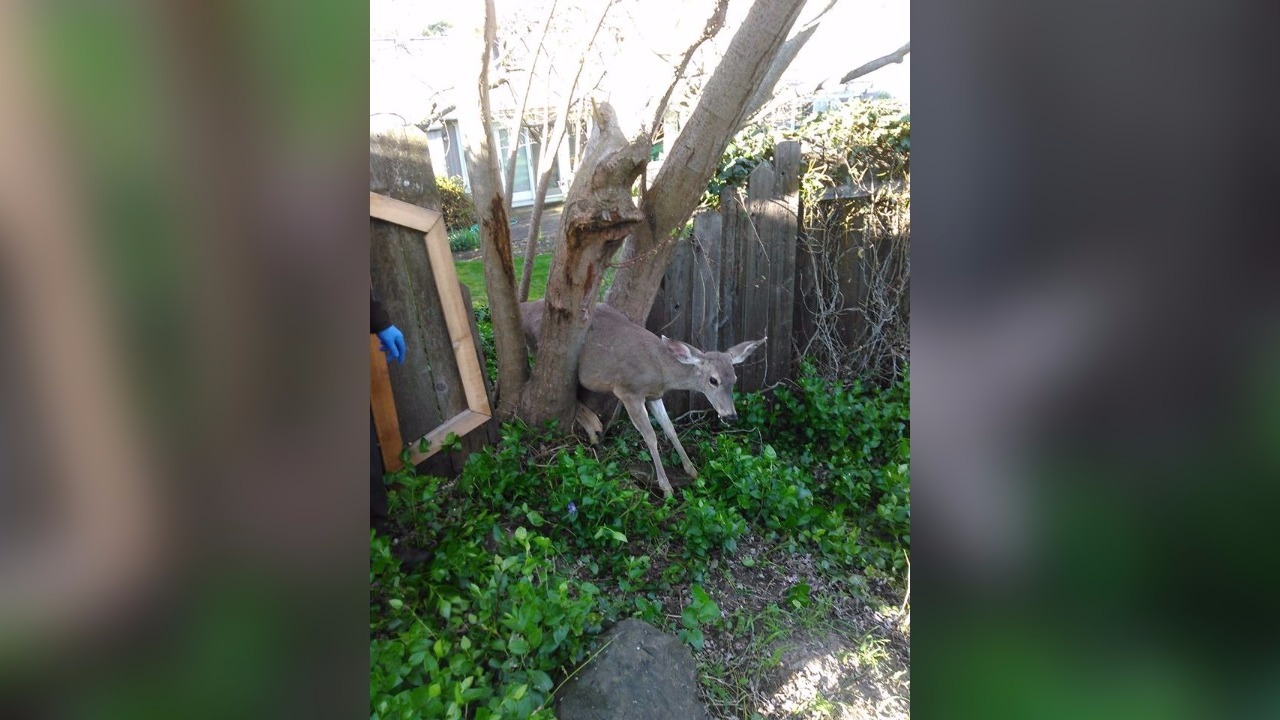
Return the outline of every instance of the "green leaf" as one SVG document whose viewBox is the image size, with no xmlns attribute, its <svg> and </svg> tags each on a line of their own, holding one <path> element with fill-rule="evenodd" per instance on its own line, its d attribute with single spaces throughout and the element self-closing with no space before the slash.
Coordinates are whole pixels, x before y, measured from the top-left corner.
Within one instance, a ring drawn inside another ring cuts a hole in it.
<svg viewBox="0 0 1280 720">
<path fill-rule="evenodd" d="M 388 600 L 388 604 L 393 608 L 398 610 L 403 607 L 403 601 L 398 598 L 393 598 Z"/>
<path fill-rule="evenodd" d="M 507 644 L 508 651 L 517 655 L 523 655 L 529 652 L 529 643 L 519 634 L 514 634 L 509 640 Z"/>
<path fill-rule="evenodd" d="M 553 686 L 552 680 L 548 674 L 540 670 L 530 670 L 529 677 L 533 684 L 534 688 L 543 693 L 549 692 Z"/>
<path fill-rule="evenodd" d="M 542 515 L 535 510 L 530 510 L 526 516 L 531 524 L 536 527 L 541 527 L 545 521 Z"/>
<path fill-rule="evenodd" d="M 452 608 L 451 606 L 451 602 L 447 599 L 442 598 L 439 602 L 439 611 L 442 617 L 447 620 L 451 617 Z"/>
</svg>

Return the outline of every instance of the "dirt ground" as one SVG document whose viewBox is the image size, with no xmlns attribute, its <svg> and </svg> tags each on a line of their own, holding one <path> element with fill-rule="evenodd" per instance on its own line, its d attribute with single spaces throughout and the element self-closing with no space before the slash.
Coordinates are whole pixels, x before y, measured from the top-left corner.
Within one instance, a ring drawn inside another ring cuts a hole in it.
<svg viewBox="0 0 1280 720">
<path fill-rule="evenodd" d="M 706 629 L 704 650 L 694 654 L 700 669 L 703 697 L 714 718 L 765 718 L 900 719 L 909 718 L 910 650 L 910 610 L 902 605 L 902 593 L 883 582 L 869 581 L 854 575 L 836 578 L 816 567 L 809 553 L 793 553 L 750 536 L 742 538 L 733 562 L 714 567 L 702 586 L 721 609 L 723 621 Z M 664 608 L 683 608 L 690 598 L 673 597 L 664 602 Z M 793 590 L 808 586 L 807 598 Z"/>
<path fill-rule="evenodd" d="M 739 540 L 737 553 L 713 562 L 701 585 L 721 611 L 721 620 L 704 626 L 704 647 L 695 653 L 702 699 L 715 720 L 758 718 L 779 720 L 905 720 L 910 717 L 910 605 L 903 601 L 908 589 L 882 580 L 820 567 L 814 555 L 765 541 L 752 533 Z M 670 563 L 682 557 L 681 539 L 673 537 L 652 546 L 630 551 L 648 553 L 653 559 L 645 578 L 656 581 Z M 678 627 L 681 610 L 691 602 L 688 584 L 680 583 L 653 598 L 662 602 L 663 613 Z M 653 484 L 651 466 L 636 461 L 630 469 L 638 484 Z M 669 469 L 673 486 L 680 487 L 691 481 L 680 469 Z"/>
</svg>

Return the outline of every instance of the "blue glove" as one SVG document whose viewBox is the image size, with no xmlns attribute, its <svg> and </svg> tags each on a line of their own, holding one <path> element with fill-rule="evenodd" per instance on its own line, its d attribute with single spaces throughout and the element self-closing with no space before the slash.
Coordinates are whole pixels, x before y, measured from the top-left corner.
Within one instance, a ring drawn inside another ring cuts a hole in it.
<svg viewBox="0 0 1280 720">
<path fill-rule="evenodd" d="M 381 349 L 387 354 L 388 360 L 395 360 L 402 364 L 404 360 L 406 352 L 406 347 L 403 333 L 393 325 L 377 333 L 381 341 Z"/>
</svg>

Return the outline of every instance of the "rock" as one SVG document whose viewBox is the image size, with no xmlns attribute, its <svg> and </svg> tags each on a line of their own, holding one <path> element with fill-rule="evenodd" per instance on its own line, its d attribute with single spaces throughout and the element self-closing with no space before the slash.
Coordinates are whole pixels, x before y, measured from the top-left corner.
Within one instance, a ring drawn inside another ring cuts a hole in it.
<svg viewBox="0 0 1280 720">
<path fill-rule="evenodd" d="M 616 624 L 601 637 L 609 645 L 560 690 L 555 713 L 560 720 L 703 720 L 710 717 L 699 699 L 694 661 L 690 651 L 678 638 L 662 632 L 641 620 L 629 619 Z"/>
</svg>

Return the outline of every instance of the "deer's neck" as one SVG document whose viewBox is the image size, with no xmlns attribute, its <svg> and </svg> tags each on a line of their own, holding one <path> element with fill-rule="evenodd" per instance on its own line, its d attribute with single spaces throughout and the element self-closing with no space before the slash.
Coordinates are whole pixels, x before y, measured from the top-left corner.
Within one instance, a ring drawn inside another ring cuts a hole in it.
<svg viewBox="0 0 1280 720">
<path fill-rule="evenodd" d="M 697 366 L 684 364 L 673 360 L 666 368 L 667 389 L 676 390 L 687 390 L 691 391 L 700 389 L 701 385 Z"/>
</svg>

